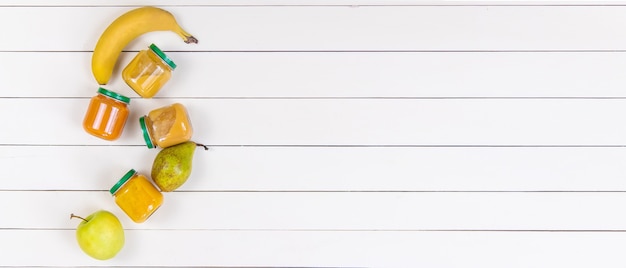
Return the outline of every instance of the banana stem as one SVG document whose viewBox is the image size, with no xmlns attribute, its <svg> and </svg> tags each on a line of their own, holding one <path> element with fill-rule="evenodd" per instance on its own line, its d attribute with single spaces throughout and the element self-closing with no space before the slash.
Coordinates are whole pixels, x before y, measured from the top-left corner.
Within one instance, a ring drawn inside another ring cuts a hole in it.
<svg viewBox="0 0 626 268">
<path fill-rule="evenodd" d="M 185 40 L 183 41 L 188 44 L 192 43 L 196 44 L 198 43 L 198 39 L 194 38 L 196 37 L 190 36 L 186 36 Z"/>
<path fill-rule="evenodd" d="M 176 31 L 175 31 L 183 40 L 184 42 L 188 44 L 192 43 L 197 44 L 199 40 L 181 28 L 180 28 Z"/>
</svg>

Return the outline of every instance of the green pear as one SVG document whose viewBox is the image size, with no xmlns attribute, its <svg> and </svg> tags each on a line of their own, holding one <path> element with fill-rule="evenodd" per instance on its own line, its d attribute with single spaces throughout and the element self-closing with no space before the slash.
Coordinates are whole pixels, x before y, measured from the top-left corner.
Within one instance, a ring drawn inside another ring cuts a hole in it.
<svg viewBox="0 0 626 268">
<path fill-rule="evenodd" d="M 157 155 L 153 163 L 151 174 L 152 179 L 161 190 L 163 192 L 170 192 L 175 190 L 184 184 L 190 175 L 192 170 L 192 162 L 196 147 L 199 146 L 203 146 L 207 150 L 207 146 L 190 141 L 188 141 L 183 143 L 168 147 L 161 150 Z"/>
<path fill-rule="evenodd" d="M 78 218 L 83 221 L 78 226 L 76 232 L 76 238 L 81 249 L 88 255 L 99 260 L 106 260 L 114 257 L 122 248 L 125 242 L 124 230 L 118 218 L 110 212 L 103 210 L 99 210 L 84 218 L 71 214 L 70 218 Z"/>
</svg>

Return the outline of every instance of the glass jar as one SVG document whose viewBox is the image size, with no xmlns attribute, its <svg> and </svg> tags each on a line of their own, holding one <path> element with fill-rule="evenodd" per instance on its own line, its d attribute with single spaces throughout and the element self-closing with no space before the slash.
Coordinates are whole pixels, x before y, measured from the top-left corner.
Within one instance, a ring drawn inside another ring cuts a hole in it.
<svg viewBox="0 0 626 268">
<path fill-rule="evenodd" d="M 144 175 L 138 174 L 134 169 L 130 169 L 110 190 L 110 192 L 115 198 L 116 203 L 135 223 L 142 223 L 154 213 L 161 205 L 163 201 L 163 195 Z"/>
<path fill-rule="evenodd" d="M 170 59 L 155 45 L 151 44 L 147 50 L 140 51 L 122 71 L 122 76 L 125 82 L 139 95 L 144 98 L 150 98 L 154 96 L 171 77 L 172 71 L 176 68 L 176 64 Z"/>
<path fill-rule="evenodd" d="M 174 103 L 174 104 L 153 110 L 139 119 L 140 125 L 143 132 L 144 139 L 148 148 L 154 148 L 157 146 L 163 148 L 182 143 L 190 140 L 192 136 L 193 131 L 189 117 L 186 109 L 181 103 Z"/>
<path fill-rule="evenodd" d="M 103 88 L 99 88 L 96 96 L 92 97 L 84 118 L 83 127 L 87 133 L 106 140 L 114 140 L 120 137 L 128 117 L 129 113 L 128 105 L 130 104 L 130 98 Z"/>
</svg>

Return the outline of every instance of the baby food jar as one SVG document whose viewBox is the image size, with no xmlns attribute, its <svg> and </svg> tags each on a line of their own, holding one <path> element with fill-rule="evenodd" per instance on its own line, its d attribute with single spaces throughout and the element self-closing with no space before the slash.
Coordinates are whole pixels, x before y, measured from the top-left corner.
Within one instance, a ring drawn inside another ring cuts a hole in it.
<svg viewBox="0 0 626 268">
<path fill-rule="evenodd" d="M 125 82 L 139 95 L 144 98 L 152 98 L 171 77 L 172 71 L 176 68 L 176 64 L 170 59 L 155 45 L 151 44 L 149 49 L 140 51 L 126 67 L 122 72 L 122 76 Z"/>
<path fill-rule="evenodd" d="M 190 120 L 186 109 L 181 103 L 174 103 L 174 104 L 156 109 L 151 111 L 148 115 L 144 116 L 139 119 L 140 125 L 143 132 L 144 139 L 148 148 L 154 148 L 157 146 L 163 148 L 182 143 L 190 140 L 193 132 Z"/>
<path fill-rule="evenodd" d="M 134 169 L 130 169 L 110 190 L 110 192 L 115 198 L 116 203 L 135 223 L 142 223 L 156 211 L 161 205 L 163 201 L 163 195 L 144 175 L 138 174 Z"/>
<path fill-rule="evenodd" d="M 92 97 L 83 121 L 83 128 L 90 134 L 106 140 L 114 140 L 120 137 L 129 114 L 128 106 L 130 102 L 130 98 L 103 88 L 99 88 L 96 96 Z"/>
</svg>

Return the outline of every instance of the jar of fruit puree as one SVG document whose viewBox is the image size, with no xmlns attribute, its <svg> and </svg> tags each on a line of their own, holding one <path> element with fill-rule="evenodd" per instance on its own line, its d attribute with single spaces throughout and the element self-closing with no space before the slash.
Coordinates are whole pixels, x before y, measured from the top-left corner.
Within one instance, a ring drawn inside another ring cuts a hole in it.
<svg viewBox="0 0 626 268">
<path fill-rule="evenodd" d="M 155 45 L 151 44 L 147 50 L 143 50 L 138 53 L 124 69 L 122 73 L 123 80 L 139 95 L 144 98 L 151 98 L 157 93 L 172 76 L 172 71 L 176 68 L 176 64 L 170 59 Z"/>
<path fill-rule="evenodd" d="M 146 145 L 150 148 L 160 147 L 163 148 L 189 141 L 192 137 L 193 131 L 189 117 L 186 109 L 181 103 L 174 103 L 174 104 L 153 110 L 139 119 L 140 127 L 141 127 Z"/>
<path fill-rule="evenodd" d="M 130 169 L 110 190 L 110 192 L 115 198 L 116 203 L 135 223 L 142 223 L 154 213 L 161 205 L 163 201 L 163 194 L 149 181 L 147 177 L 138 173 L 134 169 Z"/>
<path fill-rule="evenodd" d="M 94 136 L 107 140 L 114 140 L 120 137 L 128 117 L 129 113 L 128 105 L 130 104 L 130 98 L 109 90 L 100 87 L 97 91 L 98 94 L 91 99 L 83 121 L 83 127 L 85 131 Z"/>
</svg>

